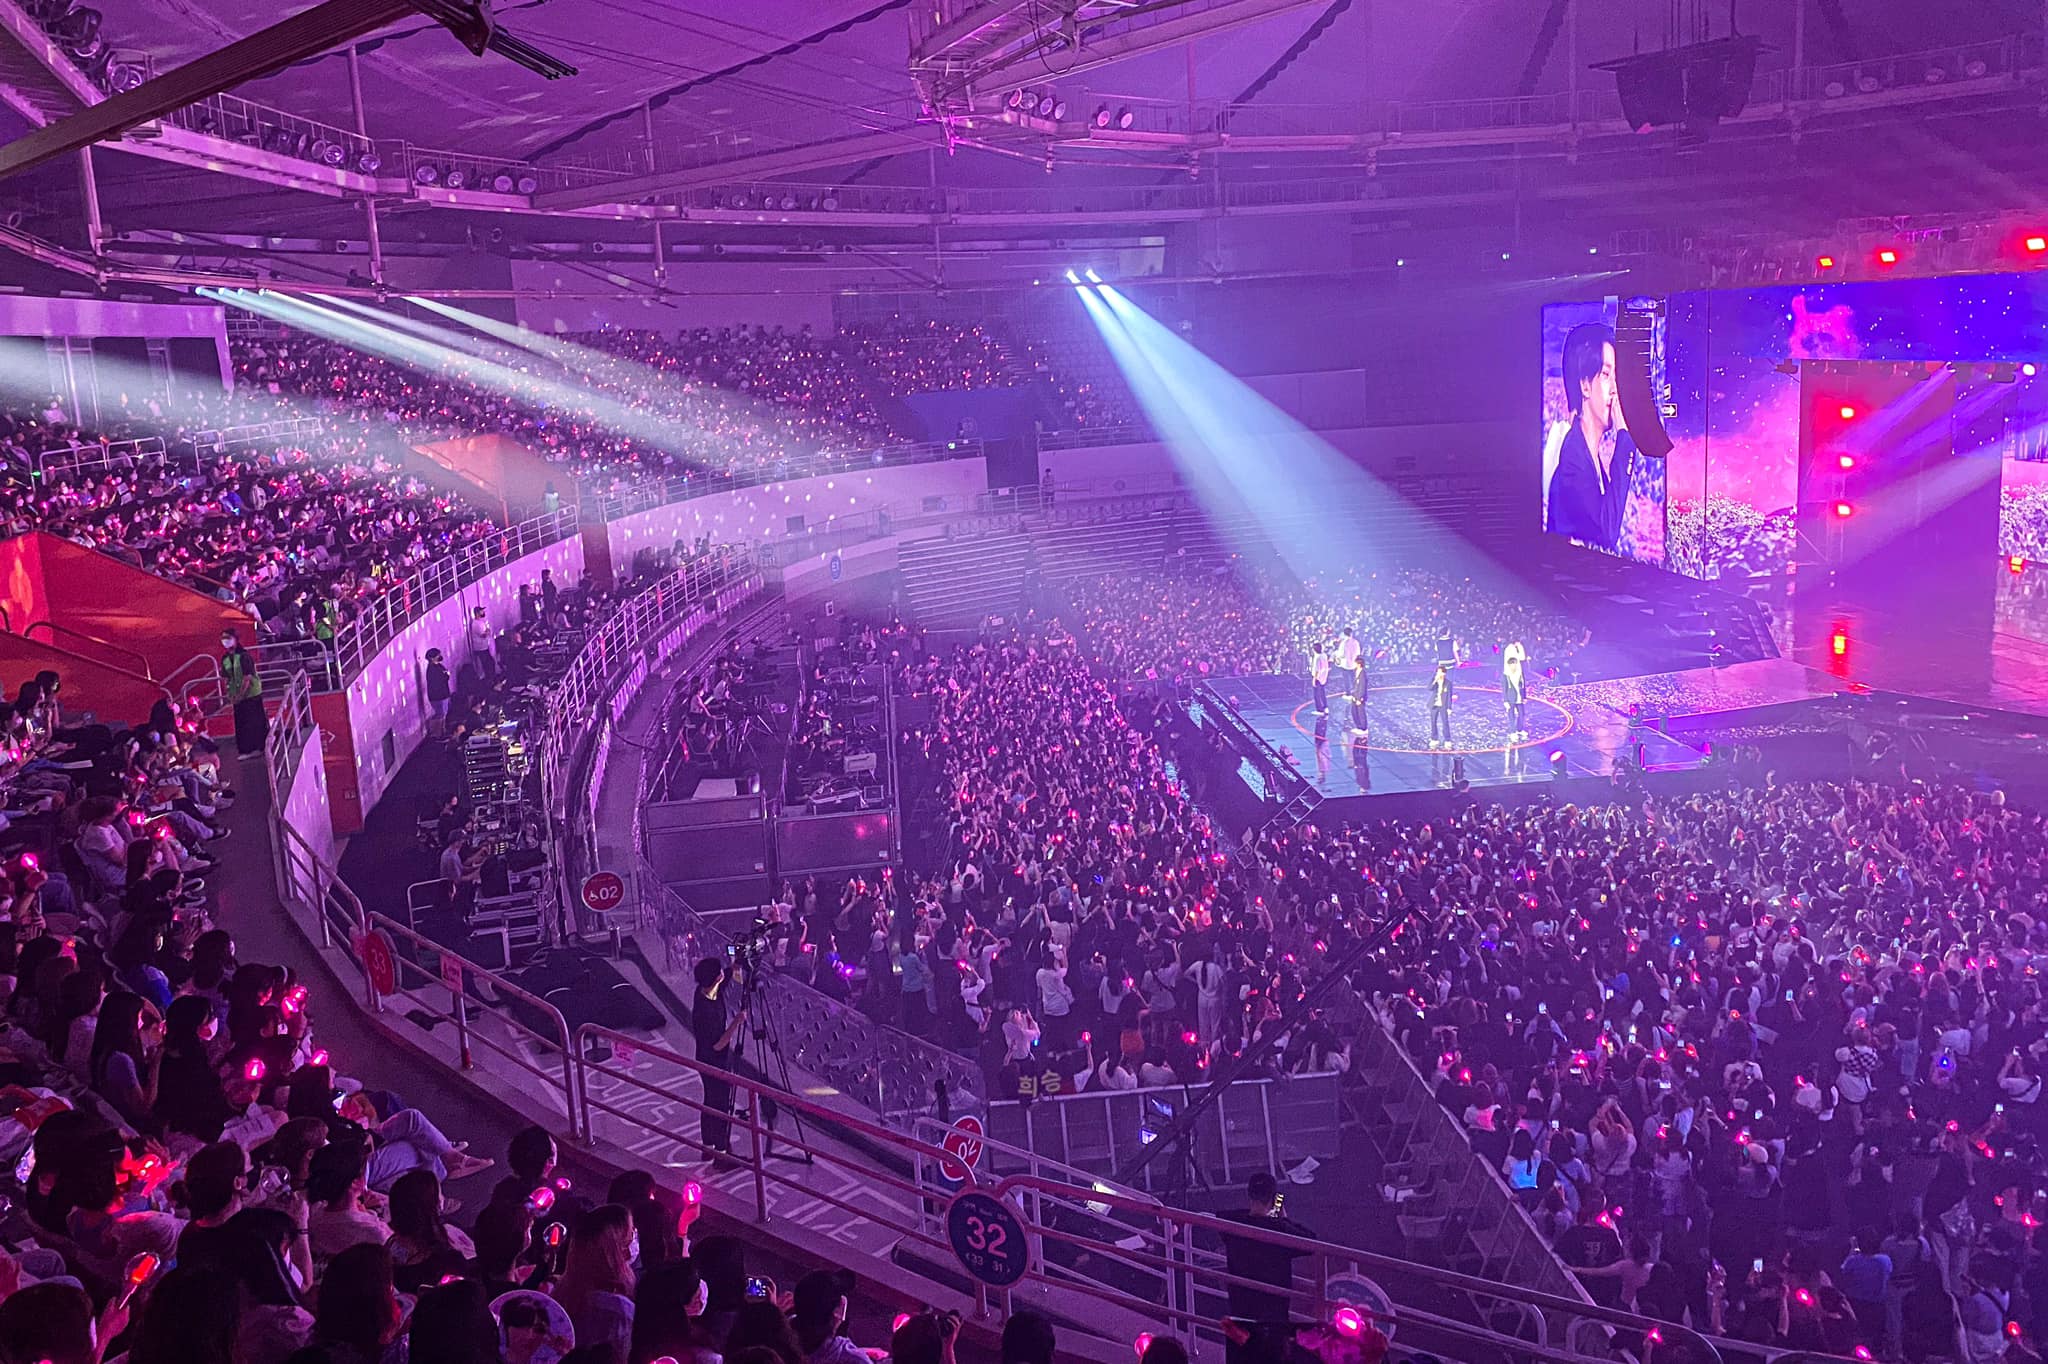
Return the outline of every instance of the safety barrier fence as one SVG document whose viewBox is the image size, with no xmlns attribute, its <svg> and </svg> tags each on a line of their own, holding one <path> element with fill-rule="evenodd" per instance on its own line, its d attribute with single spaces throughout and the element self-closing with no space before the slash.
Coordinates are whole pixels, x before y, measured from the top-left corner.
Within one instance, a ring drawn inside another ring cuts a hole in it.
<svg viewBox="0 0 2048 1364">
<path fill-rule="evenodd" d="M 1150 1161 L 1143 1170 L 1141 1187 L 1147 1191 L 1215 1178 L 1234 1187 L 1255 1169 L 1277 1173 L 1308 1158 L 1327 1161 L 1338 1154 L 1341 1124 L 1340 1075 L 1330 1074 L 1242 1080 L 1197 1119 L 1187 1147 Z M 1059 1093 L 1040 1090 L 1031 1097 L 998 1101 L 989 1105 L 988 1130 L 1021 1150 L 1084 1170 L 1110 1175 L 1142 1144 L 1169 1128 L 1206 1085 L 1194 1084 Z"/>
<path fill-rule="evenodd" d="M 719 492 L 884 467 L 897 467 L 979 457 L 984 452 L 978 440 L 903 444 L 876 448 L 827 450 L 792 456 L 762 468 L 735 472 L 696 471 L 690 475 L 662 480 L 635 481 L 623 487 L 587 498 L 586 503 L 596 518 L 609 522 L 624 516 Z"/>
<path fill-rule="evenodd" d="M 339 670 L 338 687 L 357 677 L 373 657 L 399 633 L 461 590 L 509 563 L 575 535 L 579 527 L 575 508 L 564 507 L 497 531 L 455 553 L 437 559 L 373 597 L 364 613 L 345 624 L 335 637 L 334 648 Z"/>
<path fill-rule="evenodd" d="M 542 802 L 557 833 L 558 885 L 566 890 L 599 868 L 598 808 L 604 768 L 616 727 L 653 668 L 707 623 L 719 619 L 762 589 L 765 581 L 740 548 L 720 545 L 639 591 L 586 638 L 564 674 L 548 690 L 544 699 L 540 751 Z"/>
<path fill-rule="evenodd" d="M 949 1116 L 980 1112 L 986 1104 L 986 1082 L 978 1063 L 874 1018 L 850 999 L 835 998 L 786 970 L 771 970 L 760 987 L 767 1000 L 764 1012 L 789 1063 L 821 1078 L 894 1127 L 905 1129 L 919 1117 L 937 1113 Z M 638 871 L 643 907 L 661 933 L 669 970 L 685 972 L 705 956 L 727 957 L 734 938 L 666 885 L 643 857 Z M 816 973 L 839 970 L 836 961 L 812 962 Z"/>
<path fill-rule="evenodd" d="M 270 728 L 265 745 L 266 763 L 270 774 L 274 796 L 279 799 L 289 792 L 299 763 L 305 754 L 307 740 L 316 726 L 312 710 L 312 688 L 309 675 L 301 670 L 290 679 L 271 716 Z"/>
<path fill-rule="evenodd" d="M 1400 1172 L 1401 1200 L 1395 1210 L 1411 1251 L 1428 1258 L 1470 1264 L 1478 1274 L 1539 1288 L 1549 1293 L 1590 1301 L 1581 1285 L 1544 1240 L 1501 1175 L 1473 1151 L 1468 1139 L 1391 1036 L 1372 1019 L 1359 1030 L 1352 1063 L 1364 1087 L 1363 1103 L 1383 1115 L 1383 1121 L 1368 1121 L 1367 1128 L 1386 1161 L 1383 1169 Z"/>
<path fill-rule="evenodd" d="M 760 1220 L 802 1222 L 824 1211 L 833 1228 L 817 1238 L 951 1277 L 952 1256 L 944 1213 L 955 1192 L 971 1188 L 1003 1200 L 1023 1215 L 1028 1234 L 1024 1283 L 1044 1290 L 1049 1307 L 1112 1340 L 1124 1326 L 1176 1334 L 1202 1359 L 1222 1353 L 1218 1325 L 1232 1289 L 1279 1294 L 1292 1321 L 1327 1324 L 1341 1305 L 1370 1308 L 1379 1327 L 1419 1347 L 1462 1351 L 1453 1358 L 1512 1357 L 1568 1364 L 1616 1359 L 1649 1336 L 1707 1364 L 1794 1364 L 1815 1357 L 1724 1340 L 1522 1284 L 1428 1267 L 1405 1259 L 1177 1209 L 991 1137 L 963 1150 L 945 1123 L 928 1117 L 905 1131 L 787 1091 L 757 1073 L 716 1069 L 649 1040 L 595 1024 L 571 1028 L 558 1006 L 385 915 L 367 912 L 289 827 L 278 823 L 287 907 L 309 937 L 342 953 L 359 978 L 365 1007 L 423 1028 L 427 1052 L 457 1071 L 518 1097 L 521 1107 L 566 1140 L 597 1143 L 663 1170 L 700 1168 L 705 1120 L 730 1122 L 732 1168 L 702 1176 Z M 1272 1245 L 1295 1258 L 1287 1287 L 1232 1276 L 1220 1249 L 1226 1237 Z"/>
</svg>

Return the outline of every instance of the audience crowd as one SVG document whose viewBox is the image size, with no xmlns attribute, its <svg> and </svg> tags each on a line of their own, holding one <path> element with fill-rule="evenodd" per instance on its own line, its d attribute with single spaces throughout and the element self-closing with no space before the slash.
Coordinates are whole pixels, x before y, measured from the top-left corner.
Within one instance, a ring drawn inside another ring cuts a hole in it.
<svg viewBox="0 0 2048 1364">
<path fill-rule="evenodd" d="M 1470 579 L 1418 568 L 1349 571 L 1305 581 L 1233 565 L 1216 569 L 1179 564 L 1151 573 L 1124 573 L 1079 581 L 1072 585 L 1072 617 L 1092 659 L 1111 676 L 1177 681 L 1272 673 L 1305 674 L 1318 645 L 1334 654 L 1347 627 L 1355 633 L 1367 669 L 1416 667 L 1434 663 L 1443 637 L 1450 637 L 1459 658 L 1494 665 L 1505 642 L 1520 638 L 1538 670 L 1551 671 L 1567 666 L 1585 641 L 1585 631 L 1558 610 L 1482 587 Z"/>
<path fill-rule="evenodd" d="M 2039 899 L 2048 870 L 2048 824 L 1988 793 L 1895 779 L 1868 785 L 1762 783 L 1679 797 L 1620 790 L 1608 803 L 1495 807 L 1464 796 L 1452 817 L 1327 829 L 1273 827 L 1236 844 L 1193 801 L 1202 759 L 1171 747 L 1166 713 L 1129 669 L 1090 655 L 1056 623 L 1032 621 L 941 658 L 909 641 L 913 687 L 932 702 L 932 719 L 910 737 L 931 770 L 944 863 L 933 875 L 788 897 L 790 931 L 866 987 L 866 1006 L 949 1048 L 980 1053 L 997 1095 L 1032 1096 L 1196 1081 L 1249 1050 L 1264 1074 L 1347 1073 L 1363 1027 L 1388 1029 L 1597 1300 L 1762 1345 L 1920 1360 L 2020 1356 L 2048 1325 L 2048 1261 L 2035 1231 L 2048 1210 L 2040 1096 L 2048 1054 L 2048 1007 L 2038 978 L 2048 945 Z M 1402 930 L 1362 957 L 1353 949 L 1392 916 Z M 1390 1185 L 1381 1193 L 1395 1207 L 1433 1191 Z M 1328 989 L 1297 1019 L 1292 1007 L 1321 984 Z"/>
</svg>

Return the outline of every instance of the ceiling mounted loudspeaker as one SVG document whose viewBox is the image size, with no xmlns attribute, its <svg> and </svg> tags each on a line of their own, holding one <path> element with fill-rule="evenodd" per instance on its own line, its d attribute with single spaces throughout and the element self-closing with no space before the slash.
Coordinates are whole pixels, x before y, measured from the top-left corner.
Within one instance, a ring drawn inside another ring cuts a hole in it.
<svg viewBox="0 0 2048 1364">
<path fill-rule="evenodd" d="M 1613 72 L 1625 122 L 1638 132 L 1656 126 L 1681 126 L 1700 133 L 1722 120 L 1739 115 L 1746 108 L 1762 43 L 1754 37 L 1737 35 L 1595 64 L 1597 69 Z"/>
<path fill-rule="evenodd" d="M 513 192 L 515 185 L 514 177 L 510 174 L 505 172 L 499 172 L 491 179 L 491 189 L 495 192 L 501 194 L 508 194 Z"/>
</svg>

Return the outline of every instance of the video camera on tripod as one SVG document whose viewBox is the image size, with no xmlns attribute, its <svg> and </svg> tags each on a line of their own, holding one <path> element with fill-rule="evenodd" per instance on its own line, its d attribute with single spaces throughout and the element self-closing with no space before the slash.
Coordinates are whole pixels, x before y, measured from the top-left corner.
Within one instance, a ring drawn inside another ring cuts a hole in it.
<svg viewBox="0 0 2048 1364">
<path fill-rule="evenodd" d="M 740 989 L 740 1005 L 751 1010 L 758 987 L 764 976 L 768 965 L 774 927 L 766 918 L 758 917 L 729 943 L 726 948 L 728 976 L 737 979 Z M 764 1023 L 757 1021 L 753 1030 L 756 1037 L 762 1037 L 765 1032 Z"/>
</svg>

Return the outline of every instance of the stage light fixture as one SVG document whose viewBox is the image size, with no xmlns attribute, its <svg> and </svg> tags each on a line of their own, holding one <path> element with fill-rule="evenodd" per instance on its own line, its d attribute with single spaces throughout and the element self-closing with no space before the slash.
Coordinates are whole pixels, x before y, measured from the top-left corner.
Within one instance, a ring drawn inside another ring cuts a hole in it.
<svg viewBox="0 0 2048 1364">
<path fill-rule="evenodd" d="M 1070 268 L 1065 271 L 1065 277 L 1069 283 L 1073 284 L 1078 286 L 1081 282 L 1075 270 Z"/>
<path fill-rule="evenodd" d="M 1560 749 L 1554 749 L 1549 752 L 1547 760 L 1551 774 L 1554 780 L 1564 780 L 1568 774 L 1566 754 Z"/>
<path fill-rule="evenodd" d="M 1816 260 L 1816 268 L 1823 271 L 1834 269 L 1836 263 L 1835 258 L 1830 255 L 1822 254 Z"/>
<path fill-rule="evenodd" d="M 366 150 L 358 154 L 356 161 L 357 170 L 364 175 L 373 174 L 380 170 L 383 164 L 381 156 L 374 150 Z"/>
<path fill-rule="evenodd" d="M 113 62 L 108 71 L 108 83 L 110 91 L 115 94 L 126 93 L 141 86 L 147 78 L 147 73 L 142 65 L 130 62 Z"/>
<path fill-rule="evenodd" d="M 1964 71 L 1965 76 L 1970 79 L 1978 79 L 1984 77 L 1988 71 L 1988 64 L 1981 58 L 1973 58 L 1965 64 Z"/>
<path fill-rule="evenodd" d="M 1889 248 L 1884 248 L 1877 251 L 1876 256 L 1877 262 L 1883 266 L 1895 265 L 1899 259 L 1899 255 L 1896 250 Z"/>
<path fill-rule="evenodd" d="M 1874 74 L 1865 72 L 1857 77 L 1856 86 L 1859 92 L 1865 94 L 1877 93 L 1882 87 L 1882 82 L 1879 77 Z"/>
<path fill-rule="evenodd" d="M 2027 236 L 2024 243 L 2025 249 L 2030 253 L 2038 254 L 2048 251 L 2048 236 L 2036 234 Z"/>
<path fill-rule="evenodd" d="M 1845 421 L 1852 420 L 1857 416 L 1857 410 L 1853 405 L 1843 404 L 1838 410 L 1838 414 L 1841 419 Z"/>
<path fill-rule="evenodd" d="M 1084 271 L 1088 282 L 1095 284 L 1099 284 L 1102 282 L 1098 274 L 1091 268 Z"/>
<path fill-rule="evenodd" d="M 440 179 L 440 173 L 439 168 L 430 163 L 423 163 L 415 167 L 413 178 L 416 183 L 423 186 L 432 186 L 438 184 Z"/>
<path fill-rule="evenodd" d="M 1034 106 L 1034 113 L 1041 118 L 1051 118 L 1057 103 L 1054 95 L 1047 91 L 1039 96 Z"/>
<path fill-rule="evenodd" d="M 1135 120 L 1135 113 L 1128 107 L 1123 107 L 1118 110 L 1116 121 L 1116 126 L 1121 130 L 1128 130 L 1134 126 Z"/>
<path fill-rule="evenodd" d="M 1107 129 L 1111 126 L 1112 118 L 1112 113 L 1107 105 L 1102 105 L 1097 108 L 1092 117 L 1093 126 L 1098 129 Z"/>
<path fill-rule="evenodd" d="M 1853 513 L 1853 507 L 1847 502 L 1839 501 L 1833 504 L 1833 513 L 1839 519 L 1848 519 Z"/>
<path fill-rule="evenodd" d="M 1365 1317 L 1357 1308 L 1347 1305 L 1337 1309 L 1333 1315 L 1332 1324 L 1339 1334 L 1348 1338 L 1357 1338 L 1363 1334 L 1366 1324 Z"/>
<path fill-rule="evenodd" d="M 449 170 L 445 178 L 446 188 L 459 191 L 465 188 L 469 179 L 468 173 L 464 168 L 457 167 Z"/>
<path fill-rule="evenodd" d="M 1839 468 L 1844 471 L 1852 470 L 1856 465 L 1856 460 L 1852 455 L 1844 453 L 1839 455 L 1837 460 Z"/>
<path fill-rule="evenodd" d="M 1030 99 L 1028 92 L 1021 88 L 1010 90 L 1006 100 L 1007 108 L 1014 110 L 1022 110 Z"/>
<path fill-rule="evenodd" d="M 2026 569 L 2027 562 L 2026 557 L 2015 555 L 2008 558 L 2007 563 L 2009 571 L 2015 574 L 2021 573 Z"/>
<path fill-rule="evenodd" d="M 490 184 L 492 190 L 497 193 L 506 194 L 513 192 L 515 181 L 511 174 L 504 172 L 499 172 L 492 177 Z"/>
<path fill-rule="evenodd" d="M 797 200 L 794 194 L 786 192 L 781 198 L 779 202 L 781 209 L 785 211 L 794 211 L 797 206 Z"/>
<path fill-rule="evenodd" d="M 1848 648 L 1848 638 L 1845 632 L 1837 630 L 1831 635 L 1831 652 L 1838 657 L 1845 656 Z"/>
<path fill-rule="evenodd" d="M 2037 373 L 2037 366 L 2032 362 L 2025 362 L 2020 367 L 2020 374 L 2025 377 L 2034 377 Z"/>
<path fill-rule="evenodd" d="M 529 196 L 537 192 L 539 187 L 539 182 L 537 177 L 529 172 L 516 177 L 515 190 L 520 194 Z"/>
<path fill-rule="evenodd" d="M 314 159 L 330 167 L 340 167 L 346 159 L 346 150 L 339 144 L 321 138 L 314 141 L 310 152 Z"/>
<path fill-rule="evenodd" d="M 1057 99 L 1054 104 L 1051 116 L 1055 122 L 1065 122 L 1069 112 L 1069 104 L 1063 99 Z"/>
</svg>

